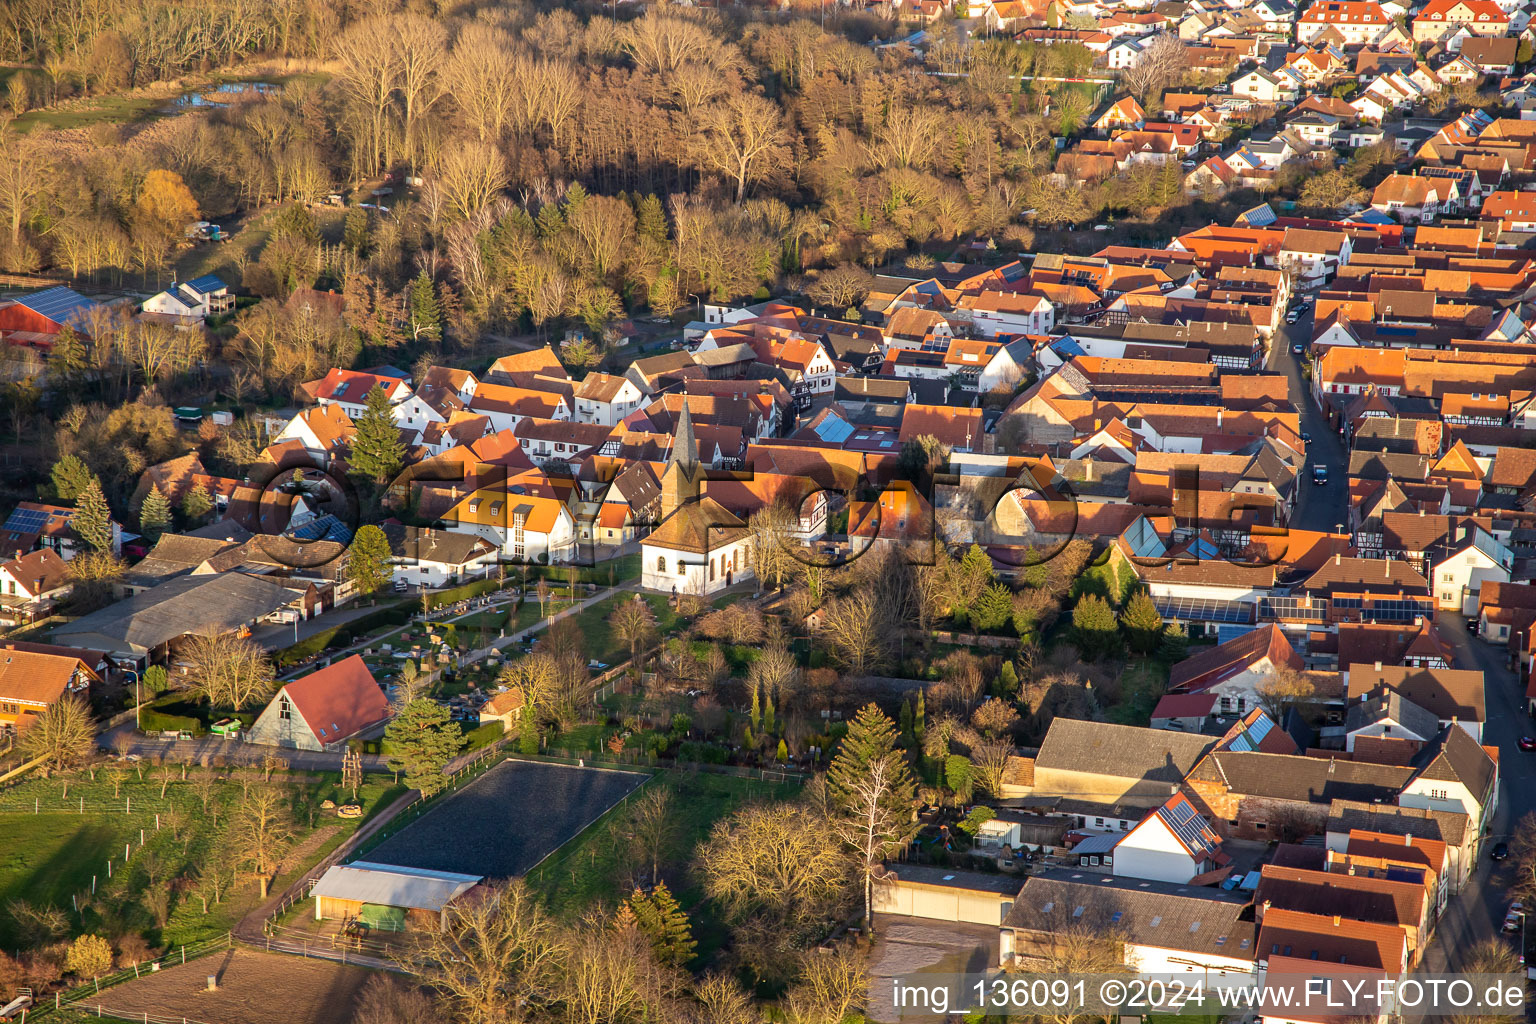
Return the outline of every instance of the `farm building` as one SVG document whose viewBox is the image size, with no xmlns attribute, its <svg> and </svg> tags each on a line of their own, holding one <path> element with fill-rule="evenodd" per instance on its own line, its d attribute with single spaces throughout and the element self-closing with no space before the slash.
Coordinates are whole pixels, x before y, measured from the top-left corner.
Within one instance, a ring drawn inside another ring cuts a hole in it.
<svg viewBox="0 0 1536 1024">
<path fill-rule="evenodd" d="M 874 890 L 874 910 L 878 913 L 957 923 L 968 923 L 997 926 L 1002 923 L 1022 885 L 1021 877 L 907 864 L 887 865 L 886 874 L 877 880 Z"/>
<path fill-rule="evenodd" d="M 68 288 L 59 286 L 22 297 L 8 304 L 0 305 L 0 338 L 13 344 L 49 347 L 66 325 L 84 333 L 89 310 L 97 304 Z"/>
<path fill-rule="evenodd" d="M 340 748 L 348 740 L 386 722 L 389 717 L 388 703 L 361 656 L 352 656 L 283 685 L 253 725 L 248 738 L 249 742 L 296 749 L 317 751 Z"/>
<path fill-rule="evenodd" d="M 357 920 L 375 930 L 404 931 L 408 923 L 421 927 L 441 927 L 445 922 L 445 911 L 449 904 L 465 895 L 484 879 L 480 876 L 359 861 L 330 867 L 316 883 L 311 893 L 315 899 L 315 920 Z"/>
</svg>

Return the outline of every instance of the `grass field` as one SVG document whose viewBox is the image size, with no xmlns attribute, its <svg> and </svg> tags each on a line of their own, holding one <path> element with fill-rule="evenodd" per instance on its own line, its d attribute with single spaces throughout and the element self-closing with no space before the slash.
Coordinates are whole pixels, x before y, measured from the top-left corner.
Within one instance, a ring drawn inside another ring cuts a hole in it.
<svg viewBox="0 0 1536 1024">
<path fill-rule="evenodd" d="M 799 794 L 796 784 L 777 784 L 723 775 L 662 772 L 647 785 L 669 789 L 678 824 L 677 836 L 659 871 L 689 913 L 698 947 L 698 962 L 707 962 L 725 939 L 724 924 L 714 917 L 692 870 L 696 850 L 717 823 L 739 807 L 756 800 L 782 800 Z M 528 882 L 558 914 L 573 917 L 599 901 L 611 904 L 628 894 L 629 880 L 637 868 L 649 873 L 649 865 L 639 865 L 634 847 L 626 837 L 625 811 L 622 807 L 605 816 L 574 841 L 528 875 Z"/>
<path fill-rule="evenodd" d="M 122 782 L 116 797 L 106 772 L 72 781 L 66 794 L 58 780 L 29 780 L 3 791 L 0 804 L 0 905 L 13 898 L 66 911 L 71 933 L 95 929 L 111 934 L 141 932 L 160 944 L 174 946 L 222 934 L 259 900 L 255 881 L 247 877 L 204 915 L 201 901 L 175 885 L 164 925 L 156 921 L 145 897 L 151 865 L 167 879 L 193 878 L 231 819 L 243 793 L 240 781 L 219 780 L 206 814 L 192 784 L 180 781 L 179 769 L 160 797 L 161 781 L 146 767 L 143 781 L 132 775 Z M 342 798 L 335 775 L 292 785 L 290 806 L 297 823 L 297 838 L 275 884 L 285 884 L 335 847 L 372 815 L 405 791 L 382 776 L 370 780 L 358 793 L 366 812 L 363 819 L 342 819 L 319 809 L 321 800 Z M 0 915 L 0 944 L 9 949 L 19 945 L 9 915 Z M 133 848 L 126 872 L 123 865 L 124 843 Z M 78 913 L 72 907 L 72 895 L 85 901 Z M 97 885 L 96 900 L 90 900 L 93 875 Z"/>
<path fill-rule="evenodd" d="M 363 860 L 501 878 L 521 876 L 576 835 L 646 780 L 643 774 L 523 761 L 504 761 L 453 794 L 446 795 L 418 819 L 366 851 Z"/>
<path fill-rule="evenodd" d="M 1120 677 L 1122 692 L 1120 701 L 1106 711 L 1106 716 L 1110 721 L 1120 724 L 1142 726 L 1149 726 L 1152 713 L 1166 688 L 1170 668 L 1163 661 L 1153 658 L 1137 658 L 1128 663 Z"/>
</svg>

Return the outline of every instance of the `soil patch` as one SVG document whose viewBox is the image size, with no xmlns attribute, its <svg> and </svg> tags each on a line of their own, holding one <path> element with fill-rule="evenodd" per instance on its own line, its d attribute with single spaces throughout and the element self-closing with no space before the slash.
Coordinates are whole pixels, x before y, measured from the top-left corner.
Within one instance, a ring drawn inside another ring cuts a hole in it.
<svg viewBox="0 0 1536 1024">
<path fill-rule="evenodd" d="M 350 1024 L 357 994 L 373 971 L 334 962 L 237 948 L 181 966 L 176 966 L 102 992 L 99 999 L 104 1015 L 130 1018 L 146 1014 L 220 1024 L 269 1024 L 280 1019 L 287 1024 Z M 98 997 L 75 1004 L 78 1009 L 93 1013 Z M 207 976 L 218 975 L 217 990 L 206 992 Z"/>
</svg>

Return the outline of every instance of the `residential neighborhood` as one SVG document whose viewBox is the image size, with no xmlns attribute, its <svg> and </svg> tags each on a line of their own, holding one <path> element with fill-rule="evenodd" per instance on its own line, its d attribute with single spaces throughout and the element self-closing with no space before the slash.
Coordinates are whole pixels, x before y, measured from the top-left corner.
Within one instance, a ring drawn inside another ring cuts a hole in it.
<svg viewBox="0 0 1536 1024">
<path fill-rule="evenodd" d="M 196 5 L 16 1 L 0 28 L 0 740 L 0 1018 L 217 1024 L 891 1022 L 913 1015 L 902 990 L 934 971 L 997 983 L 1085 974 L 1213 982 L 1250 1003 L 1105 1007 L 1064 996 L 1051 1019 L 1286 1024 L 1330 1019 L 1272 995 L 1287 978 L 1389 987 L 1437 975 L 1498 975 L 1524 997 L 1536 939 L 1536 390 L 1536 26 L 1515 0 L 879 0 L 581 5 Z M 977 989 L 923 1019 L 998 1015 Z M 1404 1020 L 1391 1002 L 1351 1006 L 1351 1020 Z M 1524 1005 L 1428 1015 L 1515 1020 Z"/>
</svg>

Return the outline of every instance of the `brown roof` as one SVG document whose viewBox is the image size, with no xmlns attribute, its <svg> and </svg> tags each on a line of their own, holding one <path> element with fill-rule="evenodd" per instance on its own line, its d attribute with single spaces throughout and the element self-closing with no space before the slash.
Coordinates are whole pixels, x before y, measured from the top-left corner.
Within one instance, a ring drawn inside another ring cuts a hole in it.
<svg viewBox="0 0 1536 1024">
<path fill-rule="evenodd" d="M 292 702 L 313 734 L 325 745 L 351 737 L 389 717 L 388 704 L 382 691 L 360 655 L 352 656 L 284 685 L 282 691 Z"/>
<path fill-rule="evenodd" d="M 92 679 L 98 679 L 95 672 L 76 656 L 37 653 L 4 647 L 0 652 L 0 699 L 37 705 L 50 705 L 61 698 L 78 672 L 82 672 Z"/>
<path fill-rule="evenodd" d="M 743 521 L 713 498 L 705 497 L 698 501 L 684 504 L 665 519 L 645 540 L 647 545 L 702 554 L 727 546 L 745 536 L 747 532 Z"/>
<path fill-rule="evenodd" d="M 1169 689 L 1185 692 L 1206 689 L 1247 670 L 1256 663 L 1267 658 L 1276 667 L 1285 665 L 1299 672 L 1304 666 L 1304 662 L 1287 640 L 1278 625 L 1270 623 L 1200 653 L 1173 666 L 1170 672 Z"/>
<path fill-rule="evenodd" d="M 1260 956 L 1286 956 L 1331 963 L 1345 963 L 1395 972 L 1402 964 L 1405 953 L 1406 937 L 1402 929 L 1394 925 L 1357 921 L 1342 917 L 1272 908 L 1266 912 L 1260 925 L 1258 951 Z"/>
<path fill-rule="evenodd" d="M 0 565 L 0 570 L 6 573 L 21 586 L 25 587 L 35 595 L 45 594 L 64 585 L 68 578 L 68 563 L 49 547 L 22 555 Z"/>
<path fill-rule="evenodd" d="M 611 402 L 618 394 L 625 384 L 633 384 L 627 378 L 598 372 L 589 374 L 576 385 L 574 394 L 577 398 L 598 402 Z"/>
<path fill-rule="evenodd" d="M 1342 873 L 1333 873 L 1267 864 L 1261 868 L 1261 880 L 1254 897 L 1258 905 L 1318 915 L 1338 915 L 1363 922 L 1416 927 L 1422 919 L 1426 895 L 1424 885 Z"/>
<path fill-rule="evenodd" d="M 1442 721 L 1457 719 L 1481 723 L 1485 720 L 1486 708 L 1483 672 L 1474 670 L 1438 669 L 1383 665 L 1379 670 L 1373 664 L 1355 663 L 1347 667 L 1349 697 L 1351 701 L 1372 695 L 1384 688 L 1395 690 L 1407 699 L 1434 714 Z"/>
<path fill-rule="evenodd" d="M 904 410 L 899 438 L 903 442 L 925 435 L 931 435 L 947 446 L 980 450 L 983 440 L 982 409 L 963 409 L 946 406 L 907 404 Z"/>
<path fill-rule="evenodd" d="M 1368 559 L 1337 557 L 1327 562 L 1302 584 L 1305 591 L 1326 591 L 1345 588 L 1362 589 L 1374 592 L 1397 589 L 1416 593 L 1429 591 L 1428 581 L 1404 559 Z"/>
</svg>

